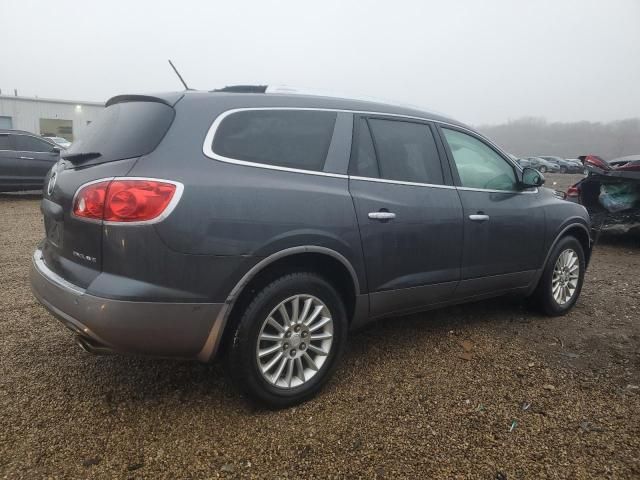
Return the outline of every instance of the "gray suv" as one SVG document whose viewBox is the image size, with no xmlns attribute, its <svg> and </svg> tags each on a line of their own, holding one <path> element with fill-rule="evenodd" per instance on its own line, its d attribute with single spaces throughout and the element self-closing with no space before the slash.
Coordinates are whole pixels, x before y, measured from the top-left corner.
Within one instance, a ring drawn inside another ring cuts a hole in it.
<svg viewBox="0 0 640 480">
<path fill-rule="evenodd" d="M 41 189 L 45 178 L 52 167 L 59 159 L 61 148 L 57 145 L 26 131 L 14 130 L 0 130 L 0 192 L 6 192 Z"/>
<path fill-rule="evenodd" d="M 34 253 L 31 280 L 34 295 L 74 333 L 81 347 L 96 353 L 112 351 L 211 360 L 220 356 L 235 383 L 252 397 L 275 407 L 288 406 L 312 396 L 331 375 L 345 345 L 348 332 L 375 319 L 512 293 L 532 298 L 534 304 L 549 315 L 564 315 L 578 299 L 591 249 L 589 217 L 583 207 L 557 198 L 534 168 L 521 168 L 485 137 L 457 121 L 430 113 L 383 104 L 327 97 L 264 93 L 264 88 L 238 87 L 211 92 L 184 92 L 150 96 L 118 96 L 108 101 L 100 119 L 67 151 L 48 177 L 41 206 L 47 236 Z"/>
</svg>

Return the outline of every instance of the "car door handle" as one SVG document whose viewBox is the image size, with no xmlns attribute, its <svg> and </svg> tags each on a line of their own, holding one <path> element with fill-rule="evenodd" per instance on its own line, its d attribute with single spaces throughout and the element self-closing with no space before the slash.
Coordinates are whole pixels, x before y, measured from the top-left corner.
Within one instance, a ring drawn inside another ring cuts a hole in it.
<svg viewBox="0 0 640 480">
<path fill-rule="evenodd" d="M 469 219 L 473 221 L 480 222 L 488 221 L 490 217 L 488 216 L 490 215 L 482 214 L 471 214 L 470 216 L 469 214 Z"/>
<path fill-rule="evenodd" d="M 368 217 L 371 219 L 380 220 L 385 220 L 394 219 L 396 216 L 396 214 L 392 212 L 383 211 L 380 211 L 376 212 L 372 212 L 368 213 Z"/>
<path fill-rule="evenodd" d="M 35 159 L 33 157 L 23 156 L 18 157 L 21 159 L 28 159 L 30 160 Z"/>
</svg>

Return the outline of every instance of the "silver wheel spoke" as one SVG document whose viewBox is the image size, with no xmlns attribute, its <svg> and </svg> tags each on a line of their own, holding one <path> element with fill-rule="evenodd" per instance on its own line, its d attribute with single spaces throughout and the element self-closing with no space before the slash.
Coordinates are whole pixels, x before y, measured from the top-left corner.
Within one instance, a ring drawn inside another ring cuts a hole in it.
<svg viewBox="0 0 640 480">
<path fill-rule="evenodd" d="M 280 332 L 284 332 L 285 330 L 277 321 L 270 316 L 267 320 L 267 323 L 274 328 Z"/>
<path fill-rule="evenodd" d="M 304 322 L 313 302 L 312 298 L 308 298 L 304 303 L 303 308 L 303 310 L 299 317 L 298 321 L 300 322 Z"/>
<path fill-rule="evenodd" d="M 311 335 L 310 338 L 311 341 L 320 340 L 332 339 L 332 334 L 328 333 L 320 333 L 322 334 Z"/>
<path fill-rule="evenodd" d="M 278 344 L 274 345 L 274 346 L 261 350 L 258 352 L 258 356 L 261 358 L 268 355 L 272 354 L 281 349 L 281 346 Z"/>
<path fill-rule="evenodd" d="M 308 347 L 309 350 L 317 354 L 317 355 L 324 356 L 328 355 L 328 352 L 326 352 L 323 350 L 311 344 Z"/>
<path fill-rule="evenodd" d="M 279 311 L 284 322 L 285 327 L 289 326 L 291 325 L 291 321 L 287 312 L 285 304 L 281 304 L 278 311 Z"/>
<path fill-rule="evenodd" d="M 284 356 L 281 360 L 279 365 L 277 369 L 272 378 L 272 383 L 276 384 L 281 375 L 287 363 L 288 363 L 288 359 Z"/>
<path fill-rule="evenodd" d="M 309 365 L 309 367 L 315 371 L 319 370 L 313 359 L 305 352 L 303 356 L 307 361 L 307 362 Z"/>
<path fill-rule="evenodd" d="M 319 372 L 329 356 L 333 343 L 333 319 L 328 307 L 317 297 L 307 294 L 298 294 L 284 300 L 274 307 L 264 321 L 258 334 L 255 353 L 258 367 L 265 380 L 278 388 L 286 389 L 299 387 L 307 382 Z"/>
<path fill-rule="evenodd" d="M 295 360 L 298 372 L 298 376 L 304 384 L 305 379 L 304 368 L 302 362 L 301 357 L 299 357 L 295 359 Z M 293 366 L 293 362 L 292 360 L 292 364 Z"/>
<path fill-rule="evenodd" d="M 262 372 L 266 373 L 273 368 L 278 361 L 283 356 L 283 352 L 280 352 L 269 361 L 266 366 L 263 367 Z"/>
<path fill-rule="evenodd" d="M 313 326 L 309 326 L 309 330 L 310 332 L 314 332 L 319 329 L 321 328 L 328 323 L 332 321 L 333 320 L 329 317 L 324 317 L 314 325 Z"/>
<path fill-rule="evenodd" d="M 281 341 L 283 337 L 275 335 L 267 334 L 264 333 L 259 336 L 260 340 L 272 342 L 276 341 L 277 342 Z"/>
<path fill-rule="evenodd" d="M 295 322 L 299 321 L 299 297 L 295 297 L 292 302 L 292 311 L 291 320 Z"/>
<path fill-rule="evenodd" d="M 289 388 L 291 386 L 291 382 L 293 375 L 294 363 L 294 359 L 289 358 L 287 362 L 288 362 L 288 366 L 286 375 L 285 380 L 285 382 Z"/>
<path fill-rule="evenodd" d="M 323 309 L 325 305 L 317 305 L 311 315 L 306 319 L 305 319 L 303 323 L 307 325 L 310 325 L 317 317 Z"/>
</svg>

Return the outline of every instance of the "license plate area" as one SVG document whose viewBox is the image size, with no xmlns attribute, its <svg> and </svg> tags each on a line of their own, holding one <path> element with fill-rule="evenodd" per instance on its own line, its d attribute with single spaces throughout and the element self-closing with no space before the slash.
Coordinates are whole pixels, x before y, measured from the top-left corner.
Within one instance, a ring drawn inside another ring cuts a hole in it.
<svg viewBox="0 0 640 480">
<path fill-rule="evenodd" d="M 44 219 L 46 236 L 47 240 L 54 246 L 60 249 L 62 248 L 63 236 L 63 222 L 59 221 L 49 218 L 45 217 Z"/>
</svg>

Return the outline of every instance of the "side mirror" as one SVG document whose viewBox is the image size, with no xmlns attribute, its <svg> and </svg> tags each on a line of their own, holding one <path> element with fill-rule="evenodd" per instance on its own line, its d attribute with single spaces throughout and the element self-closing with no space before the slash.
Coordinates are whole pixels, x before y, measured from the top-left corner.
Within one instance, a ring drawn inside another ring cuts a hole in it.
<svg viewBox="0 0 640 480">
<path fill-rule="evenodd" d="M 545 179 L 543 175 L 537 170 L 528 166 L 523 169 L 522 176 L 521 184 L 524 188 L 535 187 L 540 187 L 545 183 Z"/>
<path fill-rule="evenodd" d="M 55 146 L 51 148 L 51 153 L 60 154 L 62 148 Z"/>
</svg>

